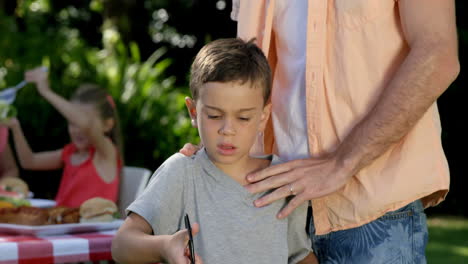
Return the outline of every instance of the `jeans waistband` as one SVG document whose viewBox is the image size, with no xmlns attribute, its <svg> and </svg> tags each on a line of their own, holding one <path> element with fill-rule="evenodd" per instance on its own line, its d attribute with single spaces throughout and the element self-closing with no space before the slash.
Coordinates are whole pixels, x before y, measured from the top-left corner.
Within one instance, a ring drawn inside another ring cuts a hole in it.
<svg viewBox="0 0 468 264">
<path fill-rule="evenodd" d="M 421 200 L 417 200 L 412 202 L 396 210 L 385 213 L 385 214 L 378 218 L 386 217 L 393 214 L 403 212 L 410 211 L 415 213 L 419 213 L 424 211 L 424 208 Z M 314 220 L 312 214 L 313 214 L 312 209 L 312 207 L 309 207 L 310 212 L 309 229 L 309 234 L 315 234 Z M 322 236 L 327 236 L 328 234 L 324 235 Z"/>
</svg>

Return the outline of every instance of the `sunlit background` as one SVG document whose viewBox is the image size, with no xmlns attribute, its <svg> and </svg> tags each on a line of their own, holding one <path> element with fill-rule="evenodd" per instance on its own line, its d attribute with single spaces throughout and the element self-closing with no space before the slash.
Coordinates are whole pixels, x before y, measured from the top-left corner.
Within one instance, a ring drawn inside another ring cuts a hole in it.
<svg viewBox="0 0 468 264">
<path fill-rule="evenodd" d="M 67 0 L 0 0 L 0 90 L 22 81 L 24 70 L 41 65 L 49 66 L 52 89 L 67 97 L 83 82 L 96 82 L 106 88 L 115 99 L 119 110 L 125 143 L 125 161 L 127 165 L 140 166 L 155 170 L 164 160 L 187 142 L 197 142 L 196 131 L 191 127 L 184 105 L 184 98 L 188 93 L 188 72 L 192 59 L 201 46 L 211 40 L 224 37 L 235 37 L 237 24 L 230 20 L 231 2 L 222 0 Z M 451 190 L 446 201 L 439 206 L 428 210 L 430 229 L 430 242 L 428 248 L 428 263 L 468 263 L 468 208 L 465 195 L 468 184 L 465 167 L 465 158 L 466 134 L 463 128 L 467 121 L 467 112 L 465 107 L 466 89 L 468 82 L 464 69 L 467 64 L 468 28 L 468 1 L 456 1 L 462 73 L 457 80 L 438 101 L 443 129 L 443 145 L 449 161 L 452 178 Z M 28 85 L 19 92 L 15 105 L 18 110 L 18 117 L 33 149 L 37 151 L 61 148 L 68 140 L 65 120 L 45 101 L 37 93 L 33 86 Z M 40 197 L 53 198 L 58 187 L 60 172 L 40 172 L 22 171 L 21 175 L 31 186 L 32 191 Z"/>
</svg>

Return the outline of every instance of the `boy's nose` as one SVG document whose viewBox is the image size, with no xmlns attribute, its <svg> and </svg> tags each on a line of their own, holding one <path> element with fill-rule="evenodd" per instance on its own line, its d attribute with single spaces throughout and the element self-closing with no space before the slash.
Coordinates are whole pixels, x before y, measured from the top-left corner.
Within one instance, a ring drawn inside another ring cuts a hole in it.
<svg viewBox="0 0 468 264">
<path fill-rule="evenodd" d="M 225 135 L 235 135 L 236 131 L 235 129 L 232 121 L 226 120 L 221 127 L 219 131 L 220 134 Z"/>
</svg>

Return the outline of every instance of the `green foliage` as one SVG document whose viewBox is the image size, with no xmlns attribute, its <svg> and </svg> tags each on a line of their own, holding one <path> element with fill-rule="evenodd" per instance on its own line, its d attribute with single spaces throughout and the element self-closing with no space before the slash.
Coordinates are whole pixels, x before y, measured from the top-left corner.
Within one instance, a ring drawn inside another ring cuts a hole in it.
<svg viewBox="0 0 468 264">
<path fill-rule="evenodd" d="M 135 43 L 131 43 L 127 49 L 120 41 L 113 45 L 113 49 L 103 56 L 90 56 L 93 60 L 98 59 L 94 64 L 99 82 L 108 88 L 113 97 L 118 99 L 122 127 L 125 143 L 125 150 L 127 161 L 133 165 L 144 166 L 154 169 L 160 162 L 176 151 L 187 142 L 195 142 L 196 130 L 192 128 L 185 110 L 185 98 L 188 94 L 188 87 L 174 87 L 175 80 L 173 76 L 166 77 L 164 73 L 171 62 L 169 58 L 162 59 L 165 52 L 164 48 L 157 49 L 146 61 L 141 61 L 139 49 Z"/>
<path fill-rule="evenodd" d="M 94 82 L 106 88 L 115 100 L 119 111 L 124 144 L 126 164 L 146 167 L 154 170 L 162 161 L 175 152 L 187 142 L 196 142 L 196 130 L 191 127 L 184 103 L 184 99 L 189 93 L 188 87 L 175 87 L 175 77 L 167 75 L 167 69 L 172 63 L 171 59 L 164 57 L 166 48 L 158 48 L 147 60 L 141 57 L 138 45 L 133 42 L 127 45 L 122 43 L 119 33 L 106 23 L 102 30 L 102 45 L 94 46 L 88 43 L 77 29 L 71 26 L 67 18 L 72 17 L 75 11 L 69 8 L 61 10 L 57 13 L 50 12 L 49 1 L 24 1 L 16 7 L 16 16 L 7 16 L 0 11 L 0 30 L 2 34 L 0 41 L 0 50 L 9 51 L 0 53 L 0 89 L 14 85 L 22 80 L 24 71 L 39 65 L 49 66 L 49 77 L 52 89 L 68 98 L 78 85 L 85 82 Z M 18 93 L 15 105 L 18 110 L 18 117 L 34 151 L 57 149 L 69 142 L 66 121 L 42 98 L 38 94 L 33 85 L 28 85 Z M 93 1 L 88 5 L 95 11 L 102 10 L 101 1 Z M 36 3 L 35 8 L 31 7 L 32 3 Z"/>
</svg>

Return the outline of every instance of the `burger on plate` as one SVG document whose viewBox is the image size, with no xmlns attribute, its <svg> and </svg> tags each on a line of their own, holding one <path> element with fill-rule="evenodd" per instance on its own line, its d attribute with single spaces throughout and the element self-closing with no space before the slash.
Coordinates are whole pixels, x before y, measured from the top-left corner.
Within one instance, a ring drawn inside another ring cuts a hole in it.
<svg viewBox="0 0 468 264">
<path fill-rule="evenodd" d="M 114 219 L 114 216 L 117 212 L 117 206 L 113 201 L 99 197 L 95 197 L 87 200 L 81 204 L 79 212 L 80 214 L 80 223 L 109 222 Z"/>
<path fill-rule="evenodd" d="M 29 206 L 31 205 L 29 201 L 28 200 L 23 198 L 23 195 L 16 192 L 10 191 L 8 191 L 4 190 L 0 185 L 0 208 L 13 208 L 23 206 Z"/>
<path fill-rule="evenodd" d="M 29 188 L 27 183 L 21 179 L 17 177 L 7 177 L 0 179 L 0 188 L 3 188 L 4 191 L 16 192 L 22 196 L 21 198 L 27 198 L 29 193 Z"/>
</svg>

